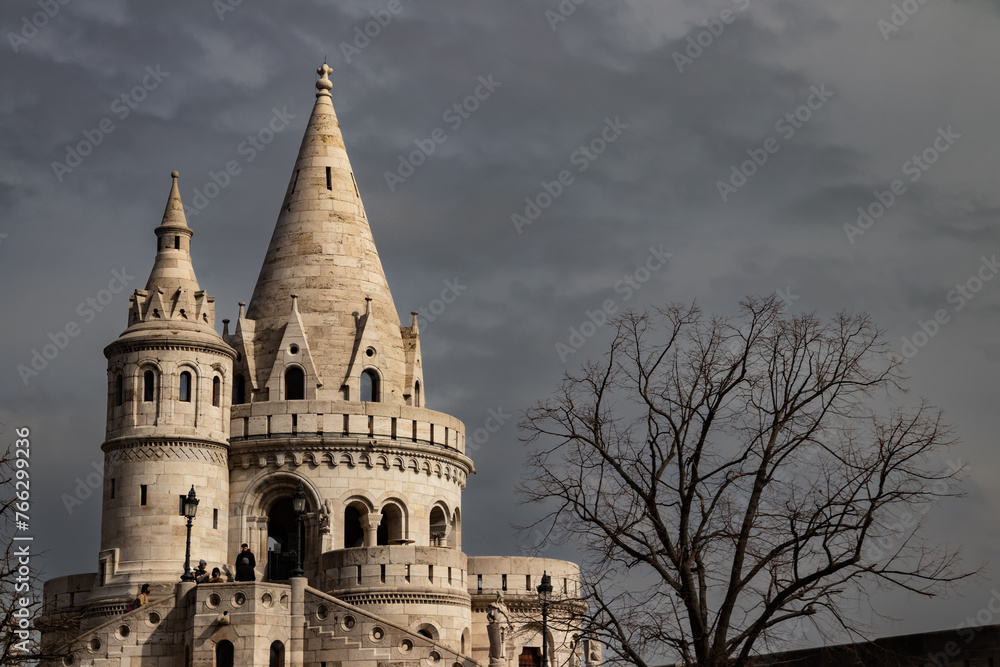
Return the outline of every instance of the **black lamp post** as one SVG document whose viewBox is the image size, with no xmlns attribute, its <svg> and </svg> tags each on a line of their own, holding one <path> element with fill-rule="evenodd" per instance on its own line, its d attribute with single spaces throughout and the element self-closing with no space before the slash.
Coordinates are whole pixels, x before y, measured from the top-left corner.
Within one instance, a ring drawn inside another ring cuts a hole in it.
<svg viewBox="0 0 1000 667">
<path fill-rule="evenodd" d="M 190 570 L 191 534 L 192 522 L 196 514 L 199 501 L 196 496 L 193 484 L 191 489 L 183 501 L 183 513 L 187 520 L 187 527 L 186 548 L 184 570 L 181 580 L 185 582 L 193 582 L 195 579 Z"/>
<path fill-rule="evenodd" d="M 547 640 L 547 608 L 551 600 L 553 588 L 551 584 L 551 579 L 544 570 L 541 582 L 537 587 L 538 598 L 541 604 L 542 610 L 543 629 L 542 636 L 542 667 L 549 667 L 548 661 Z"/>
<path fill-rule="evenodd" d="M 301 480 L 297 485 L 292 502 L 294 511 L 296 515 L 298 535 L 296 547 L 296 565 L 291 574 L 292 577 L 301 577 L 305 574 L 302 565 L 302 531 L 303 521 L 302 516 L 305 510 L 306 500 L 306 496 Z"/>
</svg>

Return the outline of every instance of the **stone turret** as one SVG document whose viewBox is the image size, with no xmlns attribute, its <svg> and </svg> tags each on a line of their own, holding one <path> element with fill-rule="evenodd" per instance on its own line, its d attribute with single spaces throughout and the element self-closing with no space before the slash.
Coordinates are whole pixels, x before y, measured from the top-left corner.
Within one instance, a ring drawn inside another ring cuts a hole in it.
<svg viewBox="0 0 1000 667">
<path fill-rule="evenodd" d="M 201 501 L 192 536 L 192 553 L 220 565 L 227 560 L 229 484 L 227 462 L 232 361 L 237 353 L 214 330 L 214 298 L 201 291 L 190 258 L 192 231 L 186 222 L 178 188 L 178 173 L 172 172 L 172 186 L 161 224 L 155 230 L 157 241 L 156 256 L 145 289 L 136 291 L 130 298 L 127 330 L 104 350 L 108 361 L 108 405 L 106 440 L 103 446 L 105 478 L 99 570 L 89 612 L 97 621 L 132 600 L 142 583 L 171 587 L 181 577 L 185 551 L 185 520 L 178 514 L 179 498 L 194 486 Z"/>
<path fill-rule="evenodd" d="M 249 308 L 240 310 L 234 333 L 225 338 L 238 352 L 230 433 L 231 549 L 246 541 L 258 555 L 258 577 L 285 579 L 297 557 L 297 534 L 290 498 L 300 482 L 307 496 L 303 567 L 312 585 L 341 591 L 341 598 L 460 649 L 472 634 L 465 554 L 461 550 L 461 494 L 474 465 L 464 453 L 464 425 L 453 417 L 425 409 L 419 333 L 415 315 L 410 326 L 402 327 L 378 255 L 331 100 L 330 67 L 319 67 L 316 98 Z"/>
<path fill-rule="evenodd" d="M 283 400 L 282 390 L 272 382 L 297 360 L 288 357 L 285 333 L 290 321 L 293 294 L 298 296 L 298 319 L 301 335 L 310 348 L 314 368 L 305 368 L 305 399 L 359 400 L 364 383 L 375 382 L 378 402 L 410 406 L 421 382 L 421 371 L 413 368 L 402 340 L 416 337 L 413 327 L 402 328 L 379 258 L 331 99 L 330 68 L 324 64 L 318 71 L 316 101 L 299 150 L 270 244 L 245 317 L 254 322 L 254 345 L 246 351 L 255 372 L 243 367 L 253 391 L 253 400 Z M 366 370 L 370 372 L 370 380 L 361 377 Z"/>
</svg>

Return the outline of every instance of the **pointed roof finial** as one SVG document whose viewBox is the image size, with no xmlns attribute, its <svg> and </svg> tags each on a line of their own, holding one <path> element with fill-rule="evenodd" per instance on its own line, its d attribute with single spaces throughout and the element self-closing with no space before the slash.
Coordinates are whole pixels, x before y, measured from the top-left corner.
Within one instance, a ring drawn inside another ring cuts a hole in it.
<svg viewBox="0 0 1000 667">
<path fill-rule="evenodd" d="M 332 88 L 332 83 L 329 79 L 329 76 L 333 71 L 324 60 L 324 64 L 316 70 L 320 77 L 315 85 L 318 91 L 317 93 L 317 97 L 323 96 L 330 97 L 330 91 Z"/>
<path fill-rule="evenodd" d="M 171 171 L 172 184 L 168 200 L 161 223 L 161 227 L 166 227 L 183 228 L 188 229 L 188 225 L 184 214 L 184 210 L 179 191 L 178 180 L 180 174 L 176 171 Z"/>
</svg>

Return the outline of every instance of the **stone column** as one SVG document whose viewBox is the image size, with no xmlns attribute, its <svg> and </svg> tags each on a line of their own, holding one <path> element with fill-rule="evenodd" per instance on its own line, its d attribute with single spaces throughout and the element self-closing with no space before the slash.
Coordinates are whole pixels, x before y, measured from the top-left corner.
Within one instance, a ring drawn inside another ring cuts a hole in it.
<svg viewBox="0 0 1000 667">
<path fill-rule="evenodd" d="M 371 547 L 377 545 L 377 531 L 381 522 L 382 516 L 381 512 L 370 512 L 361 518 L 362 527 L 365 534 L 365 542 L 364 546 Z"/>
</svg>

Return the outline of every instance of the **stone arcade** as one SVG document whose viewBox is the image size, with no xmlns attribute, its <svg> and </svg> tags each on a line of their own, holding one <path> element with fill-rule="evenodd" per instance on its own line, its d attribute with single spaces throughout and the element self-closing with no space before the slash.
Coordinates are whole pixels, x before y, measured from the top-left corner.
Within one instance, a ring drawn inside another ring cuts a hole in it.
<svg viewBox="0 0 1000 667">
<path fill-rule="evenodd" d="M 64 664 L 168 667 L 254 665 L 381 665 L 541 667 L 541 616 L 536 590 L 544 570 L 553 578 L 553 606 L 569 623 L 551 624 L 546 644 L 552 665 L 598 667 L 600 647 L 574 633 L 573 616 L 580 613 L 578 566 L 565 561 L 515 557 L 467 557 L 463 552 L 461 495 L 474 463 L 465 453 L 464 426 L 459 420 L 425 407 L 420 339 L 415 312 L 410 326 L 401 326 L 380 262 L 331 100 L 330 67 L 320 67 L 316 98 L 250 305 L 241 304 L 232 332 L 226 319 L 221 336 L 215 329 L 215 299 L 199 286 L 189 253 L 193 233 L 185 217 L 175 173 L 162 223 L 156 229 L 156 256 L 147 284 L 130 297 L 127 330 L 107 347 L 108 386 L 101 541 L 96 572 L 48 580 L 42 623 L 55 624 L 44 639 L 58 643 Z M 200 501 L 191 535 L 191 555 L 225 571 L 227 584 L 180 583 L 187 532 L 179 501 L 193 486 Z M 257 556 L 256 582 L 232 582 L 235 555 L 244 541 Z M 302 577 L 290 577 L 297 561 L 298 521 L 291 499 L 299 486 L 304 490 Z M 148 605 L 127 610 L 143 583 L 153 585 Z"/>
</svg>

